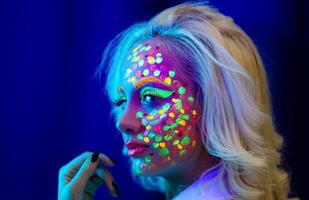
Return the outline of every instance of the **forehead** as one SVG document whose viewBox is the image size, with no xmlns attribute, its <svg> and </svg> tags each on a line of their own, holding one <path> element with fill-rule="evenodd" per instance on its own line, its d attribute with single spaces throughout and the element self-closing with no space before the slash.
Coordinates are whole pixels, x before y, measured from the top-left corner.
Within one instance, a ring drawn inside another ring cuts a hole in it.
<svg viewBox="0 0 309 200">
<path fill-rule="evenodd" d="M 162 40 L 157 38 L 152 39 L 144 42 L 137 43 L 128 53 L 122 70 L 123 77 L 121 83 L 123 85 L 135 85 L 142 79 L 148 79 L 148 81 L 165 83 L 167 85 L 173 85 L 173 80 L 186 81 L 188 80 L 184 74 L 183 63 L 180 57 L 172 47 Z"/>
</svg>

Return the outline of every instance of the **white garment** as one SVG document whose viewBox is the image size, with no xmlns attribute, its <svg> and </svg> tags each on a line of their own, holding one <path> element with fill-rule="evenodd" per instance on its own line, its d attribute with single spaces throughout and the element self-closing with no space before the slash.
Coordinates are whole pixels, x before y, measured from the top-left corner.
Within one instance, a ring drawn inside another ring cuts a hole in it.
<svg viewBox="0 0 309 200">
<path fill-rule="evenodd" d="M 208 172 L 203 178 L 204 179 L 199 179 L 193 183 L 174 198 L 172 199 L 175 200 L 231 200 L 233 196 L 231 196 L 223 185 L 223 180 L 213 179 L 217 176 L 219 168 L 215 166 L 215 168 Z"/>
</svg>

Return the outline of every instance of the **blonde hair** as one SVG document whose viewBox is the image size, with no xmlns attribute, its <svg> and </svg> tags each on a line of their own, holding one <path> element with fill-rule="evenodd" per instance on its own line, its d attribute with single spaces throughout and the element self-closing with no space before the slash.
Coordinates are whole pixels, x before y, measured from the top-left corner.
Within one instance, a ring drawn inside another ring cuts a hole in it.
<svg viewBox="0 0 309 200">
<path fill-rule="evenodd" d="M 253 200 L 257 199 L 270 200 L 279 200 L 286 199 L 289 188 L 288 174 L 280 168 L 281 160 L 281 155 L 280 151 L 283 141 L 282 137 L 276 132 L 272 119 L 269 90 L 265 71 L 261 60 L 255 46 L 249 37 L 235 24 L 231 18 L 223 15 L 214 9 L 202 3 L 185 3 L 164 10 L 148 22 L 139 23 L 132 26 L 117 36 L 108 46 L 103 56 L 102 66 L 98 68 L 97 73 L 100 77 L 104 65 L 108 64 L 107 72 L 106 89 L 108 96 L 112 97 L 126 53 L 138 42 L 156 37 L 163 39 L 186 61 L 184 67 L 198 87 L 198 98 L 203 110 L 200 123 L 201 136 L 205 147 L 210 154 L 220 158 L 218 178 L 226 180 L 226 186 L 234 199 L 240 199 Z M 162 187 L 163 180 L 158 177 L 138 177 L 146 188 L 156 187 L 162 191 L 167 189 Z"/>
</svg>

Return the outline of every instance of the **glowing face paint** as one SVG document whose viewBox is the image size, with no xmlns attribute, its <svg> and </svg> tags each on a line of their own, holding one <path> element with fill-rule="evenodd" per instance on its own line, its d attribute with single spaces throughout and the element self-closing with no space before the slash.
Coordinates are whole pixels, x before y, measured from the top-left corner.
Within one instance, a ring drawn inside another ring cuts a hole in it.
<svg viewBox="0 0 309 200">
<path fill-rule="evenodd" d="M 167 53 L 165 48 L 153 42 L 145 44 L 140 44 L 134 48 L 127 58 L 127 68 L 124 74 L 125 91 L 128 91 L 129 85 L 132 89 L 133 93 L 138 91 L 138 95 L 133 95 L 129 92 L 130 105 L 127 105 L 130 111 L 136 109 L 135 113 L 135 118 L 141 127 L 137 134 L 128 135 L 150 146 L 146 153 L 140 158 L 133 158 L 133 162 L 138 163 L 138 167 L 134 170 L 139 174 L 144 175 L 148 173 L 159 173 L 163 168 L 170 167 L 176 163 L 186 162 L 185 158 L 187 158 L 195 152 L 196 145 L 196 141 L 200 141 L 199 134 L 196 129 L 197 119 L 197 113 L 195 105 L 193 87 L 190 80 L 186 80 L 184 72 L 182 72 L 182 65 L 172 53 Z"/>
</svg>

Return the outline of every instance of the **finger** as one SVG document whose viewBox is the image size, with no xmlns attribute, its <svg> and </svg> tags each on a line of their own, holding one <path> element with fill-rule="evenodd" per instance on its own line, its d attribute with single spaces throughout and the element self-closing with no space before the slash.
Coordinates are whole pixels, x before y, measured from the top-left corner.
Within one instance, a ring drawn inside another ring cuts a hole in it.
<svg viewBox="0 0 309 200">
<path fill-rule="evenodd" d="M 99 162 L 98 160 L 99 154 L 100 153 L 96 152 L 92 154 L 92 156 L 87 159 L 86 160 L 82 165 L 77 173 L 74 177 L 71 184 L 79 186 L 82 188 L 84 188 L 88 181 L 90 177 L 94 174 Z"/>
<path fill-rule="evenodd" d="M 114 180 L 113 176 L 111 174 L 107 169 L 103 169 L 104 171 L 104 181 L 110 193 L 113 197 L 117 197 L 120 196 L 120 193 L 117 185 Z"/>
<path fill-rule="evenodd" d="M 75 169 L 77 172 L 78 170 L 85 161 L 90 155 L 91 157 L 92 152 L 85 152 L 81 154 L 72 160 L 61 168 L 61 172 L 64 174 L 67 174 L 70 170 Z"/>
<path fill-rule="evenodd" d="M 115 163 L 114 162 L 116 161 L 112 161 L 108 156 L 104 154 L 100 154 L 99 157 L 99 163 L 107 166 L 110 167 L 114 166 Z"/>
</svg>

